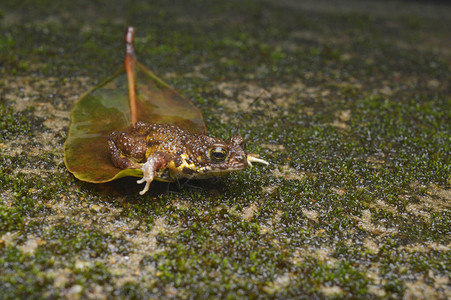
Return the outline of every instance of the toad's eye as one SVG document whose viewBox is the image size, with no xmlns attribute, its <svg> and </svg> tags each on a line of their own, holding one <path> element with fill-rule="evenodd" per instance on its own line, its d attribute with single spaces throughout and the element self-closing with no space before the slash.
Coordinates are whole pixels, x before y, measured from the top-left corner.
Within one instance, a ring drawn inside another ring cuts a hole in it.
<svg viewBox="0 0 451 300">
<path fill-rule="evenodd" d="M 208 153 L 208 155 L 211 161 L 215 163 L 220 163 L 225 161 L 227 157 L 228 153 L 227 150 L 222 147 L 215 147 L 211 149 L 210 149 Z"/>
</svg>

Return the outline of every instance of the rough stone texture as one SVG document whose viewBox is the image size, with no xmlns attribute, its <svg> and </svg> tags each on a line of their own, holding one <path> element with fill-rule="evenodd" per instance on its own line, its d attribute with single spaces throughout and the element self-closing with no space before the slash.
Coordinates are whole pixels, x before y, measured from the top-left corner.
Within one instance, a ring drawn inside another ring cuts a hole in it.
<svg viewBox="0 0 451 300">
<path fill-rule="evenodd" d="M 234 298 L 310 298 L 337 297 L 362 298 L 451 299 L 450 145 L 451 137 L 451 7 L 440 2 L 376 1 L 186 1 L 173 3 L 165 1 L 73 1 L 3 1 L 0 5 L 0 234 L 0 287 L 3 298 L 65 298 L 72 299 L 229 297 Z M 140 197 L 134 180 L 126 179 L 103 185 L 86 184 L 73 178 L 63 164 L 62 148 L 69 123 L 70 110 L 84 92 L 113 73 L 120 66 L 124 49 L 122 36 L 127 25 L 137 26 L 136 51 L 140 61 L 191 99 L 203 111 L 210 134 L 224 138 L 239 133 L 246 137 L 248 148 L 271 162 L 270 167 L 257 167 L 217 180 L 191 182 L 181 185 L 152 184 L 150 193 Z"/>
</svg>

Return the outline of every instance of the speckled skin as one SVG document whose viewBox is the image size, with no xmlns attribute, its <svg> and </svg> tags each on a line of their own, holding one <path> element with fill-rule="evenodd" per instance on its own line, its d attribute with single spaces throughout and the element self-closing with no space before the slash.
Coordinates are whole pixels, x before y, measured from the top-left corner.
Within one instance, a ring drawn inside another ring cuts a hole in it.
<svg viewBox="0 0 451 300">
<path fill-rule="evenodd" d="M 152 158 L 157 161 L 154 180 L 173 181 L 179 178 L 203 178 L 243 169 L 247 166 L 247 155 L 244 149 L 244 139 L 240 136 L 234 136 L 225 141 L 204 135 L 193 134 L 177 126 L 165 124 L 153 124 L 139 121 L 127 132 L 116 131 L 111 133 L 108 140 L 109 150 L 111 154 L 113 164 L 119 169 L 136 168 L 142 168 L 143 164 Z M 224 149 L 227 157 L 221 162 L 215 162 L 210 158 L 212 149 Z"/>
</svg>

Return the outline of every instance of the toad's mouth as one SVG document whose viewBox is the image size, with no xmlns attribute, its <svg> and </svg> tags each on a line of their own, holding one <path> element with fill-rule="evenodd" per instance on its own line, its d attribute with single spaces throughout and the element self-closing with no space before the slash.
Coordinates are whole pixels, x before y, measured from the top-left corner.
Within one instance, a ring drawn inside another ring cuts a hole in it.
<svg viewBox="0 0 451 300">
<path fill-rule="evenodd" d="M 245 162 L 231 166 L 227 167 L 226 169 L 224 168 L 209 168 L 207 172 L 213 175 L 219 175 L 241 170 L 245 169 L 248 166 L 252 167 L 254 165 L 251 163 L 259 163 L 267 165 L 269 165 L 270 164 L 266 161 L 262 159 L 258 158 L 258 155 L 253 153 L 247 153 L 247 166 Z"/>
<path fill-rule="evenodd" d="M 262 159 L 258 158 L 258 155 L 253 153 L 247 153 L 246 159 L 247 163 L 246 165 L 246 162 L 242 162 L 231 165 L 230 165 L 226 168 L 208 168 L 208 172 L 212 174 L 223 174 L 235 171 L 243 170 L 244 169 L 248 166 L 252 167 L 254 165 L 251 163 L 259 163 L 267 165 L 269 165 L 270 164 L 266 161 Z"/>
<path fill-rule="evenodd" d="M 201 169 L 195 174 L 192 174 L 199 178 L 204 177 L 222 175 L 236 171 L 238 171 L 242 170 L 246 168 L 246 164 L 239 164 L 241 165 L 230 166 L 226 168 L 217 167 L 217 168 L 209 166 Z"/>
<path fill-rule="evenodd" d="M 225 175 L 232 172 L 237 171 L 243 170 L 248 166 L 252 167 L 254 165 L 251 163 L 259 163 L 269 165 L 268 161 L 258 158 L 258 154 L 248 153 L 246 155 L 246 159 L 238 163 L 229 164 L 226 166 L 213 166 L 211 165 L 200 168 L 188 175 L 186 174 L 182 175 L 182 177 L 202 179 L 204 178 L 208 178 L 212 176 L 218 176 Z"/>
</svg>

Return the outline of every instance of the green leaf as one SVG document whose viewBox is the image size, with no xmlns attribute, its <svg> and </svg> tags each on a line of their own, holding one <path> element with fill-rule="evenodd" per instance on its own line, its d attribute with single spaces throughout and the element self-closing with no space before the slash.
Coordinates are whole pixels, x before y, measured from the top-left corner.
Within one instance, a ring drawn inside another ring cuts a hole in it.
<svg viewBox="0 0 451 300">
<path fill-rule="evenodd" d="M 143 172 L 139 169 L 130 169 L 122 170 L 115 167 L 111 162 L 107 140 L 110 133 L 117 130 L 124 130 L 131 126 L 132 119 L 130 110 L 128 82 L 124 66 L 111 77 L 89 91 L 81 97 L 71 112 L 71 121 L 67 139 L 64 145 L 64 160 L 67 168 L 77 178 L 83 181 L 94 183 L 101 183 L 127 176 L 141 177 Z M 161 124 L 165 123 L 177 125 L 194 133 L 206 134 L 206 129 L 201 112 L 187 99 L 179 94 L 136 60 L 133 58 L 133 67 L 135 84 L 137 115 L 137 120 Z"/>
</svg>

